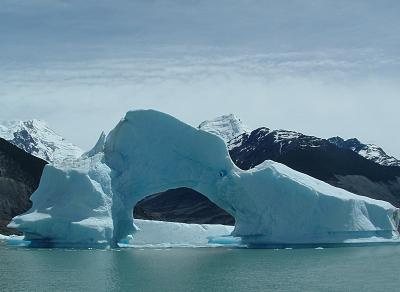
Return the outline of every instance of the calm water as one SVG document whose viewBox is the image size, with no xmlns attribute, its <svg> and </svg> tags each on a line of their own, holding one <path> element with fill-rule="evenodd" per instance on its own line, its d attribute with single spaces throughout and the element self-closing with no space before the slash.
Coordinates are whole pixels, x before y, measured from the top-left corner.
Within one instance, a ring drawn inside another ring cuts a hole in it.
<svg viewBox="0 0 400 292">
<path fill-rule="evenodd" d="M 94 250 L 32 249 L 0 246 L 0 291 L 7 291 L 323 291 L 399 291 L 400 246 L 395 246 L 336 248 L 319 250 L 313 249 L 273 250 L 256 250 L 213 248 L 150 249 Z"/>
</svg>

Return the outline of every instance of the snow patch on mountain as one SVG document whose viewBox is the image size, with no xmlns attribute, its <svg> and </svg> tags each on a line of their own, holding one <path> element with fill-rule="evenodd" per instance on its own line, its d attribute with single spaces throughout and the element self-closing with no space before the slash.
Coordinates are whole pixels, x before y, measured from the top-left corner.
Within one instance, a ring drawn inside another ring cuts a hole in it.
<svg viewBox="0 0 400 292">
<path fill-rule="evenodd" d="M 242 121 L 233 114 L 227 114 L 229 115 L 224 115 L 211 120 L 208 120 L 201 123 L 198 128 L 200 129 L 216 135 L 220 137 L 227 143 L 234 138 L 242 134 L 251 132 L 251 129 L 242 123 Z"/>
<path fill-rule="evenodd" d="M 51 129 L 44 121 L 33 119 L 34 120 L 20 121 L 9 121 L 0 123 L 0 137 L 1 137 L 27 152 L 35 156 L 43 159 L 51 163 L 61 163 L 65 160 L 72 160 L 78 158 L 83 154 L 83 150 L 71 143 Z"/>
</svg>

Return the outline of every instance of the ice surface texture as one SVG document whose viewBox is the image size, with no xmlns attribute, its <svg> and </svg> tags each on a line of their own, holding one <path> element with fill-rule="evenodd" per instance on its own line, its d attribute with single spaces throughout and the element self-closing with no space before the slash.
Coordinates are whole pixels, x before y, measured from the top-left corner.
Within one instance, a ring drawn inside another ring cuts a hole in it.
<svg viewBox="0 0 400 292">
<path fill-rule="evenodd" d="M 398 240 L 399 211 L 389 203 L 358 196 L 342 189 L 337 188 L 275 162 L 267 161 L 249 171 L 239 170 L 231 160 L 224 141 L 215 135 L 194 128 L 168 115 L 153 110 L 129 111 L 125 117 L 106 138 L 103 147 L 96 145 L 95 156 L 80 159 L 71 165 L 59 166 L 46 166 L 39 188 L 32 196 L 33 206 L 27 213 L 14 218 L 10 226 L 24 232 L 28 240 L 45 241 L 62 244 L 91 245 L 103 244 L 116 245 L 138 230 L 133 222 L 132 210 L 136 203 L 147 196 L 174 188 L 185 187 L 194 189 L 234 216 L 236 223 L 232 236 L 241 237 L 243 242 L 251 245 L 278 244 L 339 243 L 354 240 Z"/>
</svg>

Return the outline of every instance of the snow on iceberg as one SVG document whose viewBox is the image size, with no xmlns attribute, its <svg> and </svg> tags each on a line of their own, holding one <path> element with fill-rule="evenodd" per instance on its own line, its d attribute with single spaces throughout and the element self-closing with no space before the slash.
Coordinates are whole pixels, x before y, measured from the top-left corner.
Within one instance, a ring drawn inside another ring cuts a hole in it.
<svg viewBox="0 0 400 292">
<path fill-rule="evenodd" d="M 26 239 L 35 242 L 43 241 L 63 245 L 93 246 L 106 244 L 114 246 L 125 240 L 138 229 L 132 219 L 132 210 L 136 203 L 147 196 L 169 189 L 185 187 L 194 189 L 234 216 L 236 224 L 231 236 L 239 237 L 248 245 L 343 243 L 348 241 L 361 240 L 367 242 L 371 239 L 385 241 L 398 240 L 399 211 L 389 203 L 359 196 L 335 187 L 272 161 L 266 161 L 252 170 L 244 171 L 236 167 L 231 160 L 224 142 L 221 138 L 207 132 L 193 128 L 166 114 L 151 110 L 129 111 L 125 117 L 106 138 L 104 145 L 93 157 L 82 158 L 71 165 L 58 166 L 46 165 L 39 189 L 30 197 L 34 205 L 28 212 L 13 219 L 9 226 L 24 232 Z"/>
</svg>

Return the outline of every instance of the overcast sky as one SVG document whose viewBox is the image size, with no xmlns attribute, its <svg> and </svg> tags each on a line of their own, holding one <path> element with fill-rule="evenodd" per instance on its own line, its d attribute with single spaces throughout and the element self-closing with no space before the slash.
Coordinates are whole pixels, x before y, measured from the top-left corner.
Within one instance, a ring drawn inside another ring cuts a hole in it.
<svg viewBox="0 0 400 292">
<path fill-rule="evenodd" d="M 400 140 L 397 134 L 400 127 L 400 1 L 332 1 L 304 0 L 280 1 L 224 0 L 218 1 L 104 0 L 0 0 L 0 120 L 40 118 L 70 140 L 86 149 L 91 147 L 102 130 L 109 131 L 128 110 L 142 108 L 153 108 L 172 114 L 193 125 L 225 113 L 234 113 L 252 128 L 263 126 L 296 130 L 308 134 L 326 137 L 339 135 L 346 138 L 357 137 L 363 141 L 379 144 L 390 154 L 400 157 Z"/>
</svg>

